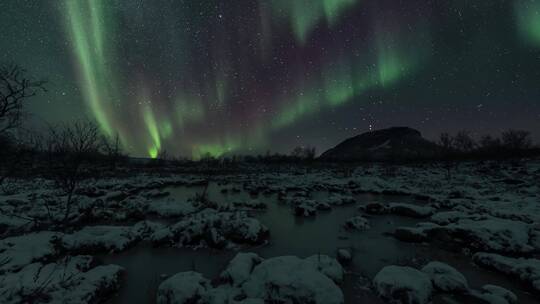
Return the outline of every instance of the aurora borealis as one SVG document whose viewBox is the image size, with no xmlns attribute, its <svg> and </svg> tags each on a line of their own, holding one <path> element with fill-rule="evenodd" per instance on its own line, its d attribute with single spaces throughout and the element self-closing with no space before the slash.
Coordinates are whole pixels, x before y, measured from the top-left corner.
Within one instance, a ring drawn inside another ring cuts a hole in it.
<svg viewBox="0 0 540 304">
<path fill-rule="evenodd" d="M 479 133 L 491 133 L 512 127 L 540 131 L 540 0 L 489 1 L 305 0 L 208 0 L 202 1 L 82 0 L 29 1 L 5 0 L 0 5 L 0 25 L 4 28 L 0 61 L 13 61 L 50 80 L 50 93 L 33 102 L 29 109 L 36 124 L 88 117 L 95 119 L 107 136 L 119 136 L 123 145 L 132 155 L 154 157 L 164 150 L 170 155 L 198 158 L 206 154 L 287 152 L 297 145 L 314 145 L 321 151 L 348 137 L 373 128 L 406 125 L 420 129 L 430 138 L 441 132 L 466 128 Z"/>
</svg>

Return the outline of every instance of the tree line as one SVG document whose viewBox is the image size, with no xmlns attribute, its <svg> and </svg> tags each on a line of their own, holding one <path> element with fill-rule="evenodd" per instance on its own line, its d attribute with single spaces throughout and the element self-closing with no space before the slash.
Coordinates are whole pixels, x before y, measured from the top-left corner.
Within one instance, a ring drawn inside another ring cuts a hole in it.
<svg viewBox="0 0 540 304">
<path fill-rule="evenodd" d="M 502 132 L 499 137 L 491 135 L 483 135 L 477 140 L 473 137 L 469 131 L 463 130 L 459 131 L 454 135 L 445 132 L 440 135 L 437 143 L 442 149 L 442 158 L 501 158 L 516 157 L 535 156 L 539 155 L 539 149 L 533 145 L 533 142 L 530 131 L 522 130 L 509 129 Z"/>
</svg>

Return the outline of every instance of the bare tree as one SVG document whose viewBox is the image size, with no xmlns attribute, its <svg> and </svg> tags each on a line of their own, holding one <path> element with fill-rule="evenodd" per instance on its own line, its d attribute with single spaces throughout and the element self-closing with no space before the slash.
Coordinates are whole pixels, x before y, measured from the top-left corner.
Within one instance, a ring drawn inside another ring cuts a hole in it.
<svg viewBox="0 0 540 304">
<path fill-rule="evenodd" d="M 37 156 L 41 150 L 41 138 L 38 133 L 27 130 L 23 130 L 19 129 L 16 136 L 6 132 L 5 134 L 0 134 L 0 187 L 8 179 L 6 178 L 16 175 L 20 175 L 33 168 Z"/>
<path fill-rule="evenodd" d="M 439 137 L 439 145 L 446 151 L 450 151 L 453 149 L 454 145 L 454 139 L 450 134 L 445 132 L 446 133 L 441 133 Z"/>
<path fill-rule="evenodd" d="M 20 126 L 24 112 L 23 109 L 23 104 L 27 99 L 36 95 L 38 91 L 45 91 L 45 80 L 34 80 L 27 75 L 26 70 L 15 64 L 7 64 L 0 66 L 0 134 L 4 134 L 8 131 Z"/>
<path fill-rule="evenodd" d="M 64 221 L 68 219 L 74 199 L 74 195 L 80 183 L 85 177 L 83 169 L 85 164 L 87 164 L 99 153 L 102 143 L 99 128 L 93 121 L 77 121 L 71 124 L 65 124 L 50 128 L 49 133 L 48 145 L 48 150 L 52 157 L 55 161 L 55 165 L 51 172 L 58 188 L 64 193 L 61 194 L 66 195 Z"/>
<path fill-rule="evenodd" d="M 118 162 L 122 156 L 122 150 L 120 140 L 118 133 L 112 138 L 109 138 L 104 136 L 102 140 L 102 147 L 106 157 L 110 164 L 112 170 L 116 169 Z"/>
<path fill-rule="evenodd" d="M 438 144 L 442 147 L 443 151 L 443 161 L 442 163 L 443 167 L 446 171 L 446 178 L 451 181 L 452 175 L 452 170 L 455 166 L 455 162 L 452 158 L 455 148 L 454 146 L 455 142 L 454 138 L 448 133 L 444 132 L 440 134 Z"/>
<path fill-rule="evenodd" d="M 530 134 L 530 132 L 522 130 L 515 130 L 511 129 L 502 133 L 502 143 L 505 148 L 512 150 L 526 150 L 532 148 L 532 140 Z"/>
<path fill-rule="evenodd" d="M 479 141 L 479 147 L 484 150 L 489 151 L 500 147 L 501 145 L 501 140 L 498 138 L 494 137 L 490 135 L 485 135 L 484 137 L 483 135 Z"/>
<path fill-rule="evenodd" d="M 470 152 L 475 149 L 476 145 L 475 140 L 471 137 L 470 132 L 469 132 L 465 130 L 461 130 L 455 135 L 454 140 L 454 146 L 458 151 L 463 152 L 465 153 Z"/>
<path fill-rule="evenodd" d="M 296 146 L 291 153 L 291 157 L 302 160 L 312 160 L 315 158 L 316 152 L 316 148 L 312 147 Z"/>
</svg>

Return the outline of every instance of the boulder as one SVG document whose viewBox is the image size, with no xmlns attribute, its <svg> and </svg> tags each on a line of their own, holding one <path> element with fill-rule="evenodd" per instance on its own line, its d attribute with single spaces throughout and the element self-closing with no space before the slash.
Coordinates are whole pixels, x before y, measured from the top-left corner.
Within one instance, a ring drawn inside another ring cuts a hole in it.
<svg viewBox="0 0 540 304">
<path fill-rule="evenodd" d="M 466 278 L 459 272 L 454 268 L 449 265 L 440 262 L 431 262 L 422 268 L 422 272 L 426 273 L 429 276 L 434 287 L 442 291 L 447 292 L 464 292 L 468 290 L 468 284 Z"/>
<path fill-rule="evenodd" d="M 375 289 L 381 298 L 391 301 L 397 301 L 404 304 L 423 304 L 429 302 L 433 291 L 433 287 L 430 279 L 428 275 L 422 272 L 410 267 L 390 266 L 386 266 L 376 275 L 373 281 Z"/>
</svg>

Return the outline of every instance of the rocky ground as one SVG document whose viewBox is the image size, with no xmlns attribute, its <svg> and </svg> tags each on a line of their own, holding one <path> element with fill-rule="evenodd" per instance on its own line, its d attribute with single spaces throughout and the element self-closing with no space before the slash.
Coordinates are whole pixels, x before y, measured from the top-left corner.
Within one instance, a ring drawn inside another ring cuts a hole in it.
<svg viewBox="0 0 540 304">
<path fill-rule="evenodd" d="M 96 303 L 105 301 L 120 288 L 127 273 L 121 266 L 101 265 L 92 257 L 98 254 L 123 252 L 145 241 L 156 247 L 206 248 L 239 251 L 217 278 L 206 278 L 198 272 L 182 272 L 163 279 L 155 295 L 156 303 L 345 303 L 341 287 L 352 252 L 337 247 L 335 257 L 317 254 L 303 259 L 295 256 L 263 257 L 249 252 L 251 247 L 264 246 L 272 232 L 254 216 L 253 212 L 265 212 L 267 206 L 256 198 L 273 194 L 279 203 L 291 208 L 290 216 L 316 218 L 318 214 L 343 206 L 358 205 L 357 212 L 341 225 L 353 234 L 371 229 L 370 219 L 388 214 L 417 219 L 419 224 L 396 228 L 392 235 L 402 242 L 427 243 L 449 251 L 458 251 L 478 267 L 511 276 L 536 297 L 540 295 L 540 161 L 516 162 L 474 162 L 455 164 L 425 164 L 402 166 L 379 165 L 359 166 L 355 170 L 334 167 L 307 170 L 296 168 L 287 171 L 218 175 L 211 175 L 211 182 L 220 185 L 222 193 L 250 193 L 250 199 L 234 202 L 214 202 L 199 194 L 183 201 L 173 199 L 165 189 L 173 187 L 205 187 L 208 175 L 158 175 L 138 174 L 130 178 L 86 180 L 77 191 L 74 204 L 66 214 L 65 197 L 60 194 L 52 182 L 44 179 L 10 180 L 3 184 L 0 199 L 0 303 Z M 470 288 L 464 275 L 451 266 L 437 261 L 432 261 L 420 266 L 386 265 L 365 287 L 384 301 L 402 303 L 428 303 L 441 294 L 452 294 L 466 303 L 520 303 L 513 291 L 487 283 L 480 289 Z M 391 203 L 358 204 L 353 197 L 359 193 L 369 193 L 413 196 L 423 204 Z M 331 193 L 324 199 L 316 199 L 315 192 Z"/>
</svg>

